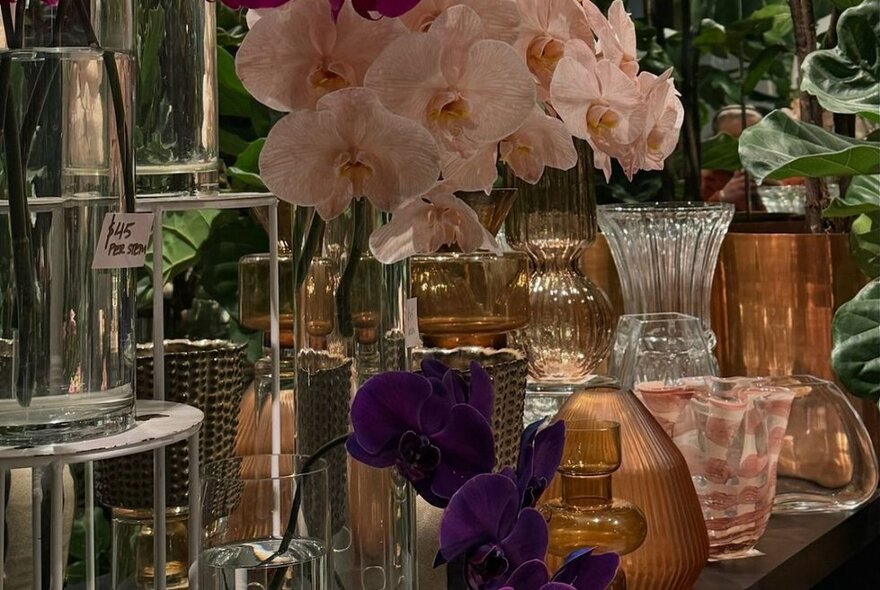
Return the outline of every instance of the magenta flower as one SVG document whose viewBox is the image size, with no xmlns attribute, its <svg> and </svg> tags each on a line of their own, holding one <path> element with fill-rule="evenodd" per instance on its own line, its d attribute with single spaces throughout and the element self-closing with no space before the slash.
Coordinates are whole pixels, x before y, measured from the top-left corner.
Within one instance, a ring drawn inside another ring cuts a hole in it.
<svg viewBox="0 0 880 590">
<path fill-rule="evenodd" d="M 401 16 L 409 11 L 417 5 L 420 0 L 351 0 L 352 7 L 361 16 L 368 19 L 373 19 L 376 15 L 394 18 Z M 331 0 L 331 6 L 333 10 L 334 19 L 344 3 L 344 0 Z"/>
<path fill-rule="evenodd" d="M 564 422 L 557 422 L 545 428 L 541 429 L 543 421 L 537 421 L 527 427 L 523 433 L 516 474 L 516 482 L 521 495 L 523 507 L 534 507 L 552 479 L 561 461 L 564 449 L 565 431 Z"/>
<path fill-rule="evenodd" d="M 291 0 L 222 0 L 224 4 L 231 8 L 235 9 L 248 8 L 248 9 L 273 8 L 287 4 Z"/>
<path fill-rule="evenodd" d="M 542 561 L 534 560 L 521 565 L 503 585 L 501 590 L 604 590 L 614 578 L 618 569 L 620 560 L 618 554 L 612 553 L 593 555 L 592 549 L 586 548 L 571 553 L 554 576 L 549 578 L 546 567 Z"/>
<path fill-rule="evenodd" d="M 454 560 L 464 560 L 467 579 L 471 587 L 495 590 L 503 587 L 512 573 L 526 562 L 543 559 L 548 543 L 547 526 L 541 514 L 532 508 L 520 509 L 521 498 L 515 482 L 504 474 L 486 474 L 475 476 L 463 485 L 451 498 L 440 523 L 440 550 L 434 566 Z"/>
<path fill-rule="evenodd" d="M 463 484 L 476 475 L 491 472 L 495 463 L 494 440 L 490 424 L 487 419 L 485 399 L 489 397 L 488 416 L 491 416 L 491 385 L 472 380 L 470 397 L 480 408 L 459 401 L 462 397 L 459 384 L 454 384 L 454 379 L 430 379 L 413 373 L 401 372 L 387 372 L 371 378 L 358 390 L 351 407 L 352 434 L 347 443 L 348 452 L 356 460 L 377 468 L 396 467 L 428 503 L 443 508 Z"/>
</svg>

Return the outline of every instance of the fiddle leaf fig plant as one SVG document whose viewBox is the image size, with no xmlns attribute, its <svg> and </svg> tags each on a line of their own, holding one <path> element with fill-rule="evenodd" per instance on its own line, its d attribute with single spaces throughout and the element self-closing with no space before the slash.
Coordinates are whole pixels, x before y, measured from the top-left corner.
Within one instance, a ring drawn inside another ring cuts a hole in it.
<svg viewBox="0 0 880 590">
<path fill-rule="evenodd" d="M 816 96 L 821 106 L 831 112 L 857 114 L 880 123 L 880 93 L 877 88 L 880 83 L 880 53 L 877 48 L 880 37 L 880 14 L 876 0 L 868 0 L 859 5 L 845 10 L 839 19 L 837 29 L 838 43 L 835 48 L 812 52 L 805 61 L 802 70 L 803 75 L 802 90 Z"/>
<path fill-rule="evenodd" d="M 844 386 L 854 395 L 880 400 L 880 278 L 880 176 L 880 143 L 873 138 L 857 139 L 833 133 L 814 125 L 794 120 L 781 111 L 774 111 L 758 124 L 744 131 L 740 140 L 739 153 L 745 167 L 757 181 L 794 177 L 854 177 L 845 193 L 834 198 L 823 213 L 827 217 L 854 217 L 850 233 L 851 251 L 856 262 L 866 275 L 874 280 L 852 300 L 839 308 L 832 321 L 833 342 L 832 366 Z M 872 122 L 880 122 L 880 55 L 877 44 L 880 33 L 880 4 L 875 0 L 866 0 L 842 12 L 837 27 L 838 45 L 831 49 L 814 51 L 803 61 L 801 89 L 815 96 L 823 108 L 835 113 L 856 115 Z"/>
<path fill-rule="evenodd" d="M 880 279 L 874 279 L 851 300 L 840 307 L 835 315 L 833 325 L 833 338 L 835 343 L 832 353 L 832 367 L 839 378 L 851 393 L 863 397 L 880 400 L 880 322 Z"/>
</svg>

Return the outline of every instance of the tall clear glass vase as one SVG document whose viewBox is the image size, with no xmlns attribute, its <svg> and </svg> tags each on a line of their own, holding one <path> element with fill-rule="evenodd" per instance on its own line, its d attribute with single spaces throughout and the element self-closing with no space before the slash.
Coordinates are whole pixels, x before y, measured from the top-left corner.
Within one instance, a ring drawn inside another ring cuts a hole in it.
<svg viewBox="0 0 880 590">
<path fill-rule="evenodd" d="M 515 333 L 514 341 L 525 350 L 529 359 L 530 389 L 570 391 L 573 385 L 584 381 L 605 356 L 610 346 L 613 319 L 610 304 L 605 294 L 582 273 L 579 264 L 581 254 L 593 243 L 596 233 L 594 172 L 591 153 L 586 143 L 578 140 L 579 161 L 575 167 L 567 172 L 548 168 L 537 185 L 530 185 L 510 175 L 509 181 L 518 188 L 519 193 L 506 224 L 506 236 L 512 248 L 527 252 L 532 260 L 533 268 L 530 285 L 531 320 L 528 326 Z"/>
<path fill-rule="evenodd" d="M 641 204 L 605 205 L 598 207 L 599 224 L 608 242 L 620 276 L 626 314 L 676 312 L 700 318 L 711 350 L 715 348 L 716 338 L 710 326 L 710 308 L 713 277 L 722 241 L 734 214 L 734 206 L 728 203 L 670 202 Z"/>
<path fill-rule="evenodd" d="M 203 0 L 135 0 L 137 9 L 138 94 L 136 104 L 136 124 L 135 141 L 137 157 L 136 168 L 138 194 L 144 196 L 164 196 L 211 195 L 217 191 L 219 172 L 218 114 L 216 56 L 216 4 Z"/>
<path fill-rule="evenodd" d="M 105 214 L 134 209 L 133 171 L 130 144 L 134 65 L 133 8 L 128 0 L 61 0 L 55 7 L 43 2 L 2 3 L 4 42 L 0 51 L 0 108 L 4 122 L 0 144 L 0 446 L 49 444 L 115 432 L 131 425 L 134 400 L 134 279 L 132 269 L 92 269 Z"/>
<path fill-rule="evenodd" d="M 370 254 L 367 239 L 374 229 L 387 220 L 386 215 L 372 207 L 365 199 L 358 199 L 340 217 L 325 224 L 311 210 L 299 209 L 294 215 L 294 232 L 304 238 L 293 240 L 294 259 L 299 261 L 293 275 L 302 285 L 298 301 L 298 338 L 296 396 L 296 436 L 298 452 L 309 454 L 332 437 L 349 431 L 348 411 L 353 394 L 360 385 L 379 372 L 409 369 L 403 326 L 405 300 L 408 294 L 408 263 L 383 265 Z M 417 588 L 414 530 L 415 497 L 411 487 L 391 469 L 378 470 L 348 459 L 341 448 L 330 455 L 331 526 L 333 535 L 332 567 L 346 589 L 359 590 Z M 313 245 L 317 246 L 308 264 Z"/>
</svg>

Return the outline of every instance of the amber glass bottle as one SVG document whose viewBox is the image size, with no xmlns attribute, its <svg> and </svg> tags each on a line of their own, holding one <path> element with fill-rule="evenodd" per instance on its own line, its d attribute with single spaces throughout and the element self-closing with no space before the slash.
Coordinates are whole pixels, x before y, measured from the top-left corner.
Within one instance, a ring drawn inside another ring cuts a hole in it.
<svg viewBox="0 0 880 590">
<path fill-rule="evenodd" d="M 630 502 L 614 499 L 612 495 L 612 475 L 621 465 L 620 424 L 608 421 L 566 421 L 566 443 L 562 461 L 558 470 L 561 480 L 561 496 L 542 505 L 540 509 L 548 520 L 549 532 L 548 565 L 556 570 L 568 554 L 582 547 L 595 547 L 597 552 L 616 552 L 621 555 L 629 554 L 641 545 L 647 533 L 647 525 L 643 513 Z M 626 588 L 624 570 L 621 569 L 612 588 Z"/>
</svg>

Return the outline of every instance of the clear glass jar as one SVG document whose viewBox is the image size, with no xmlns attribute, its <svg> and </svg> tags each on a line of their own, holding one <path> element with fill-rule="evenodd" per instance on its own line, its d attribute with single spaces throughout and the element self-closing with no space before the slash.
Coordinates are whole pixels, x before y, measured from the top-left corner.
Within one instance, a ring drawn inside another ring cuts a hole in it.
<svg viewBox="0 0 880 590">
<path fill-rule="evenodd" d="M 140 196 L 210 195 L 217 192 L 219 173 L 218 111 L 216 55 L 216 4 L 203 0 L 137 0 L 137 25 L 138 87 L 135 136 L 137 189 Z"/>
<path fill-rule="evenodd" d="M 111 433 L 130 426 L 134 404 L 134 272 L 130 269 L 93 270 L 92 265 L 105 214 L 134 210 L 133 166 L 130 142 L 134 68 L 132 3 L 124 0 L 85 2 L 67 0 L 53 7 L 41 2 L 3 3 L 0 7 L 22 30 L 5 32 L 5 45 L 0 51 L 0 95 L 4 96 L 5 121 L 0 164 L 0 441 L 2 445 L 40 445 Z"/>
</svg>

